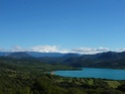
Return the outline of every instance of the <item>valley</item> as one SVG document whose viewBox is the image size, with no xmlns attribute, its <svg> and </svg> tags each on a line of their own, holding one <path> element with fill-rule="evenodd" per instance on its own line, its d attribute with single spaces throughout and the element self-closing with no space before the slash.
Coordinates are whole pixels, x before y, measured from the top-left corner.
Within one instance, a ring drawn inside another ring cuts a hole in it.
<svg viewBox="0 0 125 94">
<path fill-rule="evenodd" d="M 108 94 L 125 94 L 125 79 L 123 80 L 104 79 L 89 77 L 90 78 L 82 77 L 79 78 L 75 77 L 66 77 L 58 76 L 54 74 L 48 74 L 48 72 L 60 70 L 64 71 L 65 70 L 74 70 L 74 71 L 82 68 L 83 67 L 94 67 L 119 69 L 123 69 L 124 71 L 124 61 L 124 53 L 111 53 L 113 52 L 104 53 L 93 55 L 82 55 L 70 54 L 62 56 L 51 57 L 51 56 L 46 57 L 41 57 L 37 58 L 32 56 L 27 53 L 22 52 L 20 53 L 15 53 L 0 57 L 0 94 L 58 94 Z M 82 61 L 79 64 L 78 61 Z M 121 67 L 119 63 L 123 65 Z M 119 61 L 117 62 L 112 62 L 114 61 Z"/>
</svg>

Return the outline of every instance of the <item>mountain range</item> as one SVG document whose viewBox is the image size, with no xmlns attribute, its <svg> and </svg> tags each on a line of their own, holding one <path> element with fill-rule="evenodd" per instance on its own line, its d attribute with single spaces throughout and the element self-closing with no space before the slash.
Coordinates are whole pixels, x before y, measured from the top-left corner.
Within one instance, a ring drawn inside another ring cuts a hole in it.
<svg viewBox="0 0 125 94">
<path fill-rule="evenodd" d="M 64 56 L 69 57 L 74 56 L 78 56 L 81 54 L 66 53 L 68 54 L 58 53 L 49 53 L 35 52 L 0 52 L 0 56 L 11 57 L 15 58 L 19 58 L 32 57 L 36 58 L 45 57 L 62 57 Z"/>
<path fill-rule="evenodd" d="M 113 52 L 109 51 L 111 52 L 97 53 L 99 54 L 87 55 L 83 55 L 71 53 L 66 54 L 58 53 L 46 53 L 30 52 L 12 52 L 14 53 L 8 52 L 0 52 L 0 56 L 8 57 L 11 58 L 22 59 L 26 58 L 28 59 L 30 58 L 39 60 L 47 63 L 56 64 L 60 64 L 67 65 L 75 67 L 96 67 L 113 68 L 120 68 L 125 69 L 125 52 Z"/>
</svg>

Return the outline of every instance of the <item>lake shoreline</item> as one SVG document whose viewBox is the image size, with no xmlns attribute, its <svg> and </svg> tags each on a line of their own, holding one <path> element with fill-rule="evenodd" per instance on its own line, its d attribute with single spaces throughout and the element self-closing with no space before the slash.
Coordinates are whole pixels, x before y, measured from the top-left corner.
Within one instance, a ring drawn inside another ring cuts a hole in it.
<svg viewBox="0 0 125 94">
<path fill-rule="evenodd" d="M 94 78 L 105 79 L 120 80 L 125 80 L 125 76 L 122 74 L 125 74 L 125 70 L 120 69 L 116 69 L 102 68 L 84 68 L 86 67 L 82 68 L 81 70 L 62 70 L 54 71 L 54 75 L 58 75 L 64 77 L 69 77 L 84 78 Z"/>
</svg>

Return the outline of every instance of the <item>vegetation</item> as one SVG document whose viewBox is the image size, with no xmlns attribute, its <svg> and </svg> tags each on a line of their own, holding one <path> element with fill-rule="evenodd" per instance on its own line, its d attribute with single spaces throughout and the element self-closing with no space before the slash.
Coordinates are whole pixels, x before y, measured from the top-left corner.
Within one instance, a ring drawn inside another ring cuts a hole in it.
<svg viewBox="0 0 125 94">
<path fill-rule="evenodd" d="M 0 57 L 0 94 L 125 94 L 125 81 L 108 80 L 104 79 L 85 78 L 78 78 L 62 77 L 50 74 L 47 73 L 47 72 L 59 69 L 74 69 L 73 67 L 67 66 L 62 65 L 58 64 L 57 65 L 44 63 L 40 60 L 32 59 L 14 59 L 10 58 Z"/>
<path fill-rule="evenodd" d="M 43 57 L 38 59 L 48 63 L 68 65 L 74 67 L 80 68 L 81 67 L 87 67 L 106 68 L 122 69 L 125 69 L 125 52 L 118 53 L 114 52 L 104 52 L 106 53 L 102 53 L 91 55 L 79 55 L 71 54 L 65 55 L 62 57 Z"/>
</svg>

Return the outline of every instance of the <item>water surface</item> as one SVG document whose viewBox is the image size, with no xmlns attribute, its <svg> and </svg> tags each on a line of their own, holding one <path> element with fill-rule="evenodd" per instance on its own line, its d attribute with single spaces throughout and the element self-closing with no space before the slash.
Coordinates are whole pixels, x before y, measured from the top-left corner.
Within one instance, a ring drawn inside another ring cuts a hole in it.
<svg viewBox="0 0 125 94">
<path fill-rule="evenodd" d="M 55 71 L 55 73 L 54 74 L 66 77 L 71 77 L 86 78 L 99 78 L 106 79 L 121 80 L 125 80 L 125 70 L 112 69 L 108 69 L 96 68 L 84 68 L 81 70 L 69 70 L 59 71 Z"/>
</svg>

